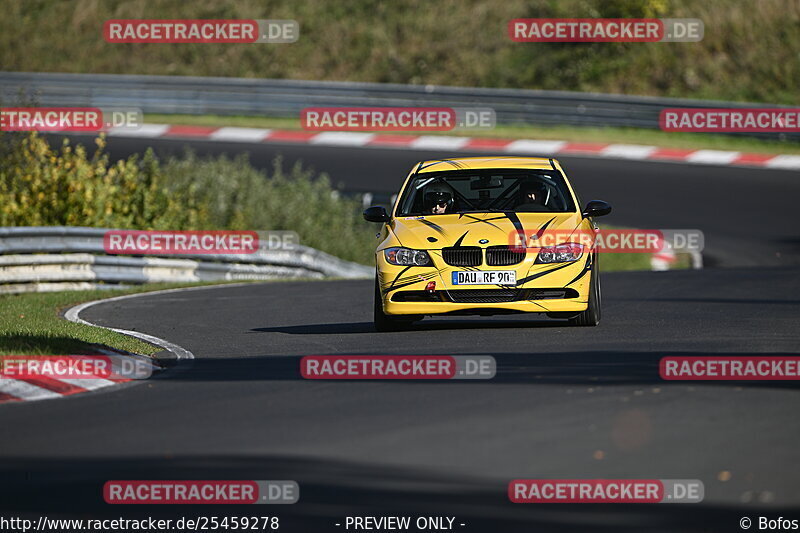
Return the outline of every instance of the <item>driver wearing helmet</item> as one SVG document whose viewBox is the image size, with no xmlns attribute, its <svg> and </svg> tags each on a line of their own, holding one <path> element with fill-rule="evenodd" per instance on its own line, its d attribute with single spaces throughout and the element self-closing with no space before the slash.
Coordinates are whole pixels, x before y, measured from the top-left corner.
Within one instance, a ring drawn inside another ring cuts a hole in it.
<svg viewBox="0 0 800 533">
<path fill-rule="evenodd" d="M 515 210 L 525 212 L 535 212 L 546 211 L 547 186 L 540 182 L 525 181 L 519 188 L 517 205 Z"/>
<path fill-rule="evenodd" d="M 426 188 L 424 195 L 424 208 L 426 213 L 431 214 L 444 214 L 453 212 L 454 202 L 454 196 L 452 188 L 448 185 L 444 183 L 435 183 Z"/>
</svg>

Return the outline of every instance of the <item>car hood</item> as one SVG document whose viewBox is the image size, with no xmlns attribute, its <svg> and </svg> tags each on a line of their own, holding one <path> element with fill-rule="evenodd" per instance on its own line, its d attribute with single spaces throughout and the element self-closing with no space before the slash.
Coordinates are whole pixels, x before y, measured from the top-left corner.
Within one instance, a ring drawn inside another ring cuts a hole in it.
<svg viewBox="0 0 800 533">
<path fill-rule="evenodd" d="M 439 249 L 450 246 L 481 246 L 506 245 L 511 243 L 515 233 L 521 231 L 528 235 L 546 230 L 573 230 L 580 225 L 582 218 L 579 213 L 477 213 L 423 216 L 397 217 L 392 221 L 392 229 L 401 245 L 413 249 Z"/>
</svg>

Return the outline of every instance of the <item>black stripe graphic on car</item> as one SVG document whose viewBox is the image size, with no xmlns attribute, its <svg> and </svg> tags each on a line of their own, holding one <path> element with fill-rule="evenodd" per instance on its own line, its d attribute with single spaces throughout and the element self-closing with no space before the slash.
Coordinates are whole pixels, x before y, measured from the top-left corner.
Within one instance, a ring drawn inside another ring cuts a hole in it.
<svg viewBox="0 0 800 533">
<path fill-rule="evenodd" d="M 415 274 L 396 280 L 397 283 L 413 282 L 421 280 L 419 278 L 429 276 L 432 274 L 430 272 L 423 274 Z M 437 273 L 441 273 L 443 270 L 437 270 Z"/>
<path fill-rule="evenodd" d="M 587 254 L 587 259 L 583 269 L 574 279 L 565 285 L 565 287 L 570 285 L 581 279 L 584 275 L 592 270 L 592 266 L 591 255 Z"/>
<path fill-rule="evenodd" d="M 545 223 L 540 227 L 536 234 L 538 240 L 541 237 L 548 226 L 554 221 L 556 217 L 553 217 Z"/>
<path fill-rule="evenodd" d="M 462 215 L 473 220 L 473 222 L 469 222 L 466 224 L 473 224 L 478 222 L 485 223 L 498 229 L 502 229 L 500 227 L 490 222 L 489 220 L 496 220 L 500 218 L 506 218 L 504 217 L 500 217 L 493 219 L 482 219 L 472 216 L 468 214 L 464 214 Z"/>
<path fill-rule="evenodd" d="M 393 286 L 383 290 L 382 293 L 386 294 L 391 291 L 423 281 L 426 281 L 439 274 L 439 270 L 434 272 L 425 274 L 418 275 L 413 277 L 417 279 L 410 280 L 411 281 L 399 284 Z"/>
<path fill-rule="evenodd" d="M 432 277 L 437 274 L 441 274 L 446 269 L 442 268 L 444 269 L 439 269 L 434 272 L 430 272 L 423 274 L 415 274 L 411 276 L 408 276 L 397 281 L 400 282 L 411 281 L 415 279 L 419 279 L 421 276 L 426 277 Z"/>
<path fill-rule="evenodd" d="M 524 239 L 524 228 L 519 218 L 516 213 L 512 212 L 504 212 L 505 216 L 511 221 L 515 228 L 518 234 L 522 235 Z"/>
<path fill-rule="evenodd" d="M 431 228 L 437 232 L 442 235 L 446 235 L 442 227 L 430 221 L 423 219 L 422 219 L 418 222 L 420 222 Z"/>
<path fill-rule="evenodd" d="M 442 160 L 440 161 L 445 162 L 459 169 L 464 168 L 464 164 L 463 166 L 459 161 L 451 160 Z"/>
<path fill-rule="evenodd" d="M 549 270 L 543 272 L 539 272 L 535 274 L 528 276 L 517 281 L 517 287 L 523 284 L 553 272 L 572 265 L 575 263 L 566 263 L 556 267 Z"/>
<path fill-rule="evenodd" d="M 421 170 L 437 164 L 441 161 L 438 160 L 433 160 L 427 165 L 423 165 L 423 162 L 420 162 L 417 172 L 419 172 Z"/>
<path fill-rule="evenodd" d="M 432 160 L 429 164 L 423 166 L 421 162 L 420 166 L 417 171 L 434 166 L 440 163 L 447 163 L 456 168 L 459 169 L 463 167 L 459 162 L 450 160 Z"/>
<path fill-rule="evenodd" d="M 490 224 L 490 221 L 503 219 L 507 217 L 501 216 L 499 217 L 483 219 L 482 219 L 471 217 L 469 218 L 473 218 L 473 222 L 466 223 L 469 224 L 473 224 L 479 222 L 483 222 L 491 225 L 495 227 L 497 227 L 496 225 L 492 224 Z"/>
<path fill-rule="evenodd" d="M 388 285 L 388 289 L 391 289 L 398 280 L 399 279 L 401 275 L 411 268 L 411 266 L 407 266 L 399 272 L 392 282 Z"/>
<path fill-rule="evenodd" d="M 545 306 L 537 302 L 532 300 L 529 300 L 526 302 L 536 305 L 542 309 L 547 310 L 549 310 Z"/>
</svg>

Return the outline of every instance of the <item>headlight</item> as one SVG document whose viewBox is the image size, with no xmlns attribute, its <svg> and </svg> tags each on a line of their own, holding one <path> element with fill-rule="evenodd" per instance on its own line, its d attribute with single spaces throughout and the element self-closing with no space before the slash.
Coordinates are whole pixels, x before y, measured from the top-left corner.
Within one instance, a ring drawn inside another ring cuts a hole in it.
<svg viewBox="0 0 800 533">
<path fill-rule="evenodd" d="M 556 263 L 576 261 L 581 258 L 585 246 L 575 243 L 566 243 L 555 246 L 541 248 L 535 263 Z"/>
<path fill-rule="evenodd" d="M 398 247 L 384 249 L 384 255 L 386 259 L 390 264 L 402 266 L 434 266 L 427 252 L 420 250 L 415 250 L 399 247 Z"/>
</svg>

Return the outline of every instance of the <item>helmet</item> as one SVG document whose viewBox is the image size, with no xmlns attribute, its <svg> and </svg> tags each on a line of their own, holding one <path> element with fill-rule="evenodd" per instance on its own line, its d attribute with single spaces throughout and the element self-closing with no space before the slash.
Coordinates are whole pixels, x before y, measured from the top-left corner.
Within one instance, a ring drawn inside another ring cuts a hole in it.
<svg viewBox="0 0 800 533">
<path fill-rule="evenodd" d="M 537 181 L 524 181 L 520 186 L 519 192 L 522 202 L 526 203 L 531 201 L 526 198 L 531 193 L 535 194 L 535 203 L 544 205 L 547 192 L 547 188 L 544 183 Z"/>
<path fill-rule="evenodd" d="M 436 182 L 425 188 L 424 197 L 424 209 L 429 210 L 438 205 L 446 204 L 449 211 L 454 204 L 454 196 L 452 187 L 446 183 Z"/>
</svg>

